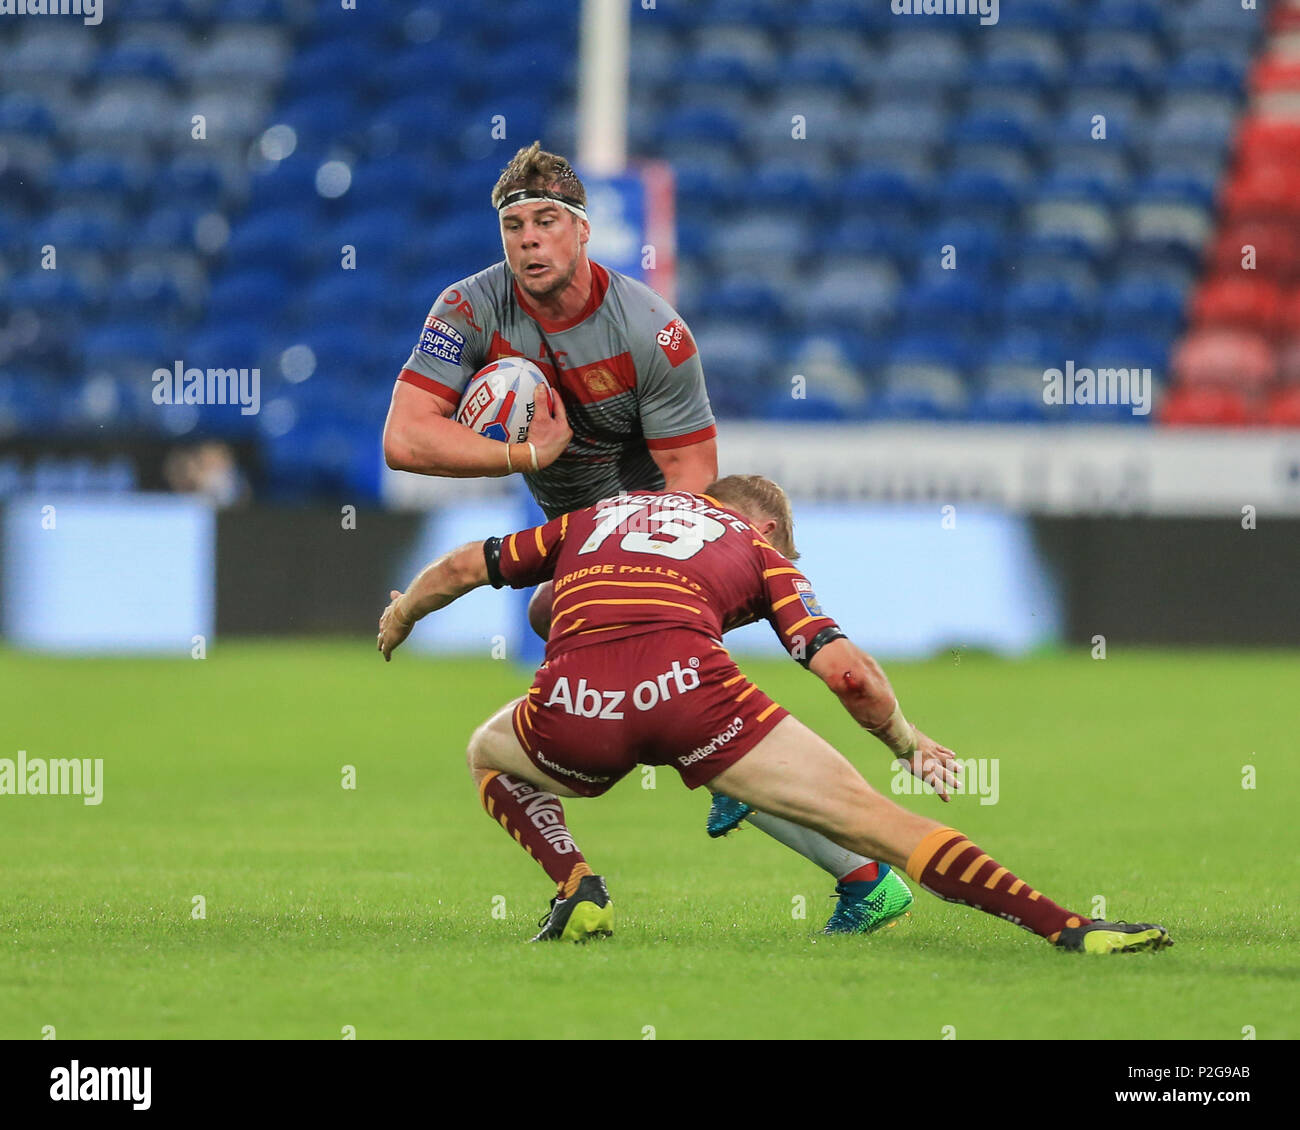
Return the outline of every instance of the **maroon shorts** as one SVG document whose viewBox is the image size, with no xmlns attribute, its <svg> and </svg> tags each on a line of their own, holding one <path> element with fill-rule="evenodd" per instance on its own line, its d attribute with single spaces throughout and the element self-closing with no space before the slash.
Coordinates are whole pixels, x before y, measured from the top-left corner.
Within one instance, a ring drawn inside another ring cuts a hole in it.
<svg viewBox="0 0 1300 1130">
<path fill-rule="evenodd" d="M 541 770 L 584 796 L 599 796 L 639 764 L 674 766 L 688 787 L 697 788 L 736 762 L 788 714 L 742 674 L 725 649 L 708 636 L 691 630 L 673 629 L 576 648 L 550 660 L 537 672 L 533 685 L 514 713 L 514 729 L 528 757 Z"/>
</svg>

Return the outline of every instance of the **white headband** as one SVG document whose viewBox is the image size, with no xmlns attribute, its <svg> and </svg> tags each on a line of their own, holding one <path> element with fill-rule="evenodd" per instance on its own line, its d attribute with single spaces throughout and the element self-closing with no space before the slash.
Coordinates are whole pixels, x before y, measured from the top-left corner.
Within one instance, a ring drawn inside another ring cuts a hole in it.
<svg viewBox="0 0 1300 1130">
<path fill-rule="evenodd" d="M 554 203 L 568 210 L 576 216 L 585 220 L 587 216 L 585 206 L 576 198 L 553 192 L 541 190 L 522 189 L 511 193 L 504 197 L 497 210 L 500 216 L 519 205 L 541 202 Z"/>
</svg>

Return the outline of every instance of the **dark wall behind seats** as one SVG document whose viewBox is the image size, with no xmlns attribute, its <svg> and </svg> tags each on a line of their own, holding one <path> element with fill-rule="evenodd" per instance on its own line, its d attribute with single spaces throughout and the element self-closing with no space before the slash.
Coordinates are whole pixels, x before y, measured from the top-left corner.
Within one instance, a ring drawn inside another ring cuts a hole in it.
<svg viewBox="0 0 1300 1130">
<path fill-rule="evenodd" d="M 222 510 L 217 524 L 217 635 L 277 635 L 374 633 L 394 579 L 394 570 L 402 565 L 424 522 L 423 514 L 358 510 L 355 529 L 343 529 L 340 509 L 260 508 Z"/>
<path fill-rule="evenodd" d="M 1300 645 L 1300 520 L 1279 520 L 1260 515 L 1255 530 L 1242 529 L 1240 518 L 1037 518 L 1033 524 L 1036 541 L 1056 573 L 1065 610 L 1065 630 L 1068 642 L 1086 642 L 1099 633 L 1110 642 L 1197 645 Z"/>
</svg>

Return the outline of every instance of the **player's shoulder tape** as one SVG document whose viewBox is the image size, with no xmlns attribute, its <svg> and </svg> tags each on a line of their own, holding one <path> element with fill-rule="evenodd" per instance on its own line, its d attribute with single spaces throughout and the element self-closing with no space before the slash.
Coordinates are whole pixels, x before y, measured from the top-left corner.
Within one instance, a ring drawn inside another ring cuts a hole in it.
<svg viewBox="0 0 1300 1130">
<path fill-rule="evenodd" d="M 501 573 L 500 564 L 502 541 L 501 537 L 490 537 L 483 544 L 486 568 L 489 582 L 493 588 L 499 589 L 505 586 L 506 582 Z"/>
<path fill-rule="evenodd" d="M 803 657 L 798 660 L 804 668 L 808 668 L 812 659 L 820 649 L 837 639 L 847 638 L 846 634 L 837 626 L 832 625 L 822 629 L 815 635 L 805 651 Z"/>
</svg>

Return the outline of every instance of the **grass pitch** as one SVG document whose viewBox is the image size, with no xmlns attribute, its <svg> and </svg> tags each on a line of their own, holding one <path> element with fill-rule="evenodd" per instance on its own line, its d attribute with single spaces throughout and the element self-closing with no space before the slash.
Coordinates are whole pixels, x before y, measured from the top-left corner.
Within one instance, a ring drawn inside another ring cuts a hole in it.
<svg viewBox="0 0 1300 1130">
<path fill-rule="evenodd" d="M 52 1025 L 59 1038 L 341 1038 L 509 1038 L 1193 1038 L 1297 1038 L 1297 872 L 1294 654 L 1127 652 L 1094 662 L 1085 650 L 1012 663 L 974 655 L 887 667 L 910 718 L 962 756 L 1000 759 L 998 803 L 903 796 L 903 803 L 954 825 L 1047 895 L 1086 914 L 1101 895 L 1110 917 L 1164 922 L 1177 944 L 1164 954 L 1092 959 L 1062 954 L 1012 926 L 919 893 L 910 920 L 869 938 L 820 937 L 833 885 L 820 871 L 752 828 L 715 843 L 702 832 L 708 799 L 662 768 L 652 790 L 634 773 L 602 800 L 565 802 L 570 825 L 593 867 L 607 877 L 617 908 L 616 937 L 587 947 L 525 945 L 551 893 L 543 872 L 480 811 L 462 758 L 467 735 L 489 712 L 527 687 L 529 673 L 495 661 L 437 662 L 400 652 L 389 667 L 362 641 L 221 645 L 203 661 L 58 659 L 0 652 L 0 758 L 104 758 L 103 804 L 86 807 L 78 797 L 0 796 L 0 1038 L 37 1039 Z M 741 664 L 772 695 L 848 753 L 879 789 L 893 777 L 885 749 L 858 729 L 814 678 L 788 662 Z M 346 766 L 355 767 L 355 789 L 342 788 Z"/>
</svg>

